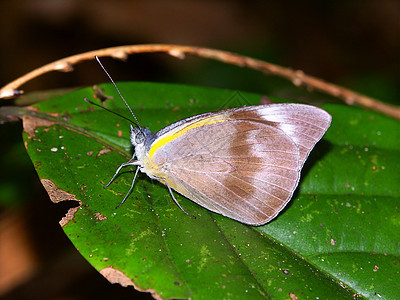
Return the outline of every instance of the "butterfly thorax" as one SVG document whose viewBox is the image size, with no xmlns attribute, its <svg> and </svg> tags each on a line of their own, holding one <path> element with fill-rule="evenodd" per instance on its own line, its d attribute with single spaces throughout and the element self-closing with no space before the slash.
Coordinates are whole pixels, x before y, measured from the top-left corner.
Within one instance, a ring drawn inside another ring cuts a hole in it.
<svg viewBox="0 0 400 300">
<path fill-rule="evenodd" d="M 130 132 L 130 136 L 131 142 L 134 147 L 135 151 L 135 155 L 140 164 L 139 166 L 141 171 L 145 173 L 152 178 L 157 178 L 161 175 L 160 171 L 151 164 L 149 158 L 149 150 L 153 141 L 156 139 L 156 135 L 147 128 L 141 127 L 133 127 L 131 124 Z"/>
</svg>

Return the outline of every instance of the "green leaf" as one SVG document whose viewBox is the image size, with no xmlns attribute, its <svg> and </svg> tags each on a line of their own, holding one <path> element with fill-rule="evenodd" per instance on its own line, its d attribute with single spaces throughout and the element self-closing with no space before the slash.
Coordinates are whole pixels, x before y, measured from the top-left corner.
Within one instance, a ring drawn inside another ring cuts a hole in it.
<svg viewBox="0 0 400 300">
<path fill-rule="evenodd" d="M 176 194 L 177 199 L 186 211 L 198 217 L 194 219 L 184 214 L 176 205 L 163 185 L 140 173 L 129 199 L 119 208 L 115 209 L 131 185 L 133 174 L 126 170 L 106 189 L 102 188 L 110 179 L 118 166 L 132 157 L 132 151 L 129 140 L 129 122 L 83 101 L 84 97 L 92 98 L 93 90 L 86 88 L 36 105 L 28 113 L 32 116 L 24 119 L 26 147 L 38 173 L 54 201 L 78 199 L 82 204 L 63 229 L 82 255 L 99 271 L 121 272 L 139 289 L 153 292 L 163 298 L 209 298 L 250 299 L 256 297 L 328 299 L 353 299 L 355 293 L 371 299 L 396 299 L 400 294 L 400 218 L 399 214 L 400 178 L 400 123 L 375 113 L 340 105 L 326 105 L 322 107 L 332 114 L 333 122 L 323 140 L 317 144 L 305 165 L 299 187 L 289 205 L 270 223 L 260 227 L 248 226 L 211 212 Z M 205 112 L 247 104 L 260 104 L 261 95 L 225 90 L 151 83 L 119 83 L 119 87 L 143 126 L 147 126 L 154 132 L 180 119 Z M 110 85 L 102 85 L 105 95 L 114 96 L 103 104 L 108 108 L 130 118 L 129 112 Z"/>
</svg>

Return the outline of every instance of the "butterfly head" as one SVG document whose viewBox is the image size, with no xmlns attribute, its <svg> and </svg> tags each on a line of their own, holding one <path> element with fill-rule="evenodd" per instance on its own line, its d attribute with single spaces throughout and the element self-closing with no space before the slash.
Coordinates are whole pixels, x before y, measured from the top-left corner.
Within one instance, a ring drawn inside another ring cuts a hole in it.
<svg viewBox="0 0 400 300">
<path fill-rule="evenodd" d="M 145 127 L 141 127 L 137 126 L 136 128 L 133 124 L 130 124 L 130 137 L 131 143 L 134 147 L 135 149 L 136 157 L 140 160 L 144 159 L 144 158 L 150 149 L 152 142 L 156 139 L 156 135 L 149 130 L 149 128 Z"/>
<path fill-rule="evenodd" d="M 139 145 L 144 145 L 146 140 L 146 133 L 145 131 L 147 128 L 134 127 L 131 123 L 130 125 L 130 139 L 133 146 L 135 147 Z"/>
<path fill-rule="evenodd" d="M 130 124 L 130 139 L 133 146 L 135 147 L 139 145 L 144 145 L 148 149 L 151 144 L 156 138 L 156 134 L 150 131 L 151 130 L 147 127 L 143 127 L 137 126 L 136 127 L 132 124 Z"/>
</svg>

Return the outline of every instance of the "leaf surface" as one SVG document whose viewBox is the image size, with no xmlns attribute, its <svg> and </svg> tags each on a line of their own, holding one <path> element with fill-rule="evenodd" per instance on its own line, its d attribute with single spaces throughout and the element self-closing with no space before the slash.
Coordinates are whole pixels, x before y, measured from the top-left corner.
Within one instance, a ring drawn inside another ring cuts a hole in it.
<svg viewBox="0 0 400 300">
<path fill-rule="evenodd" d="M 272 222 L 260 227 L 252 227 L 210 212 L 176 193 L 177 199 L 187 212 L 195 215 L 196 219 L 188 217 L 176 206 L 164 185 L 149 179 L 145 174 L 139 174 L 132 193 L 120 208 L 115 209 L 130 187 L 133 175 L 128 167 L 107 189 L 102 188 L 110 179 L 118 166 L 131 158 L 132 152 L 129 140 L 129 122 L 84 102 L 83 97 L 93 98 L 93 89 L 85 88 L 33 106 L 24 120 L 24 139 L 29 154 L 42 181 L 52 186 L 52 201 L 75 199 L 83 204 L 64 220 L 63 229 L 82 255 L 99 271 L 110 267 L 123 273 L 138 289 L 150 291 L 163 298 L 188 298 L 203 299 L 212 294 L 215 299 L 250 299 L 256 297 L 334 299 L 354 298 L 353 293 L 372 299 L 396 299 L 400 294 L 400 218 L 399 214 L 400 178 L 400 123 L 375 113 L 334 104 L 322 106 L 334 117 L 331 127 L 312 152 L 303 169 L 300 183 L 291 202 Z M 119 83 L 119 87 L 143 126 L 148 126 L 153 133 L 180 119 L 205 112 L 251 104 L 260 104 L 261 95 L 234 91 L 155 83 Z M 102 85 L 105 94 L 114 97 L 103 102 L 107 108 L 129 117 L 129 113 L 110 85 Z"/>
</svg>

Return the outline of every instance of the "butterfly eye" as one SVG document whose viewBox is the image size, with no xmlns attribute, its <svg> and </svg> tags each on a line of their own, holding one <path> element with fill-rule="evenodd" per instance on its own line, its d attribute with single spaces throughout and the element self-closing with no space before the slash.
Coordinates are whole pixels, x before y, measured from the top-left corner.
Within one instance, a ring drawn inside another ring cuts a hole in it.
<svg viewBox="0 0 400 300">
<path fill-rule="evenodd" d="M 136 136 L 135 137 L 136 144 L 140 144 L 144 143 L 145 137 L 143 133 L 141 132 L 137 132 Z"/>
</svg>

